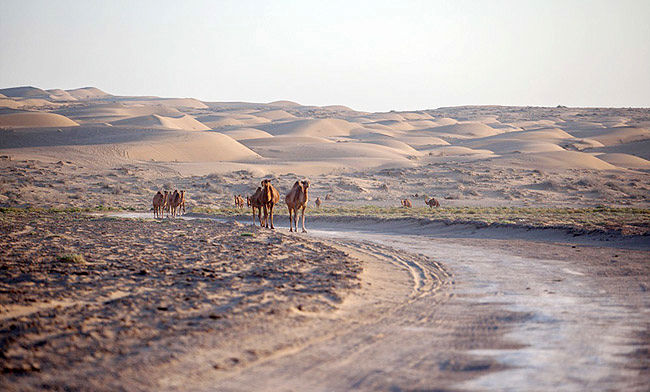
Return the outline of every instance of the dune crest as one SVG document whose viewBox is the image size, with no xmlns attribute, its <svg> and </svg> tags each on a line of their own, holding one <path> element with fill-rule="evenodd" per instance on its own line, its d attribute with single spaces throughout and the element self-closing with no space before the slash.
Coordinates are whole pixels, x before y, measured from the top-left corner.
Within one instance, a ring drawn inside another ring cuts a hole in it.
<svg viewBox="0 0 650 392">
<path fill-rule="evenodd" d="M 52 113 L 42 112 L 14 112 L 16 113 L 0 114 L 0 127 L 7 128 L 56 127 L 65 127 L 78 126 L 78 123 L 64 116 Z"/>
<path fill-rule="evenodd" d="M 111 125 L 116 126 L 136 127 L 153 128 L 159 128 L 183 130 L 193 131 L 198 130 L 210 130 L 210 128 L 188 115 L 183 115 L 180 117 L 170 117 L 153 114 L 150 115 L 135 117 L 111 122 Z"/>
</svg>

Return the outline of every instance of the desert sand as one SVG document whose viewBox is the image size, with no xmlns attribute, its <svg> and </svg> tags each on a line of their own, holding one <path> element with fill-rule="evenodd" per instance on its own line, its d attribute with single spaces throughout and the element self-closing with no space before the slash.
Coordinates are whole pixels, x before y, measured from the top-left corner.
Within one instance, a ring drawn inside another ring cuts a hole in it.
<svg viewBox="0 0 650 392">
<path fill-rule="evenodd" d="M 17 87 L 0 90 L 0 250 L 1 386 L 7 390 L 71 389 L 90 390 L 411 390 L 562 389 L 645 390 L 650 380 L 648 346 L 650 164 L 650 109 L 472 106 L 380 113 L 360 112 L 345 106 L 310 106 L 284 100 L 267 103 L 205 102 L 193 98 L 119 97 L 93 87 L 70 90 Z M 250 225 L 250 210 L 233 210 L 233 195 L 251 195 L 265 177 L 280 191 L 275 232 Z M 306 234 L 289 234 L 284 196 L 297 179 L 310 180 Z M 152 196 L 161 189 L 186 189 L 189 214 L 181 219 L 151 219 Z M 521 217 L 493 226 L 477 217 L 489 207 L 494 215 L 512 208 L 541 215 L 553 209 L 545 229 Z M 601 222 L 592 229 L 587 218 L 567 228 L 554 220 L 586 208 Z M 400 219 L 354 216 L 354 211 L 395 210 Z M 461 223 L 439 217 L 460 211 L 468 217 Z M 207 216 L 204 211 L 227 211 L 236 218 Z M 424 202 L 434 196 L 442 208 L 430 210 Z M 403 198 L 412 200 L 413 208 L 401 215 Z M 319 196 L 327 213 L 314 217 Z"/>
</svg>

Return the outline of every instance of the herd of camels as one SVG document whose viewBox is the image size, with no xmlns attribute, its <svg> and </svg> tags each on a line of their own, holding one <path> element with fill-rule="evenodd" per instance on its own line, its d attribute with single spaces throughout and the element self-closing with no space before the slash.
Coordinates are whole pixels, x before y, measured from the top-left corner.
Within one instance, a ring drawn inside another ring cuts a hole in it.
<svg viewBox="0 0 650 392">
<path fill-rule="evenodd" d="M 274 229 L 273 216 L 274 207 L 280 201 L 280 195 L 269 179 L 264 179 L 253 195 L 246 198 L 246 205 L 252 208 L 253 225 L 257 224 L 255 218 L 256 214 L 261 227 Z M 306 232 L 305 225 L 305 209 L 309 200 L 308 191 L 310 184 L 309 180 L 300 180 L 295 182 L 289 193 L 285 197 L 285 202 L 289 211 L 290 231 L 298 231 L 298 213 L 301 213 L 302 232 Z M 174 190 L 173 192 L 164 190 L 164 192 L 158 191 L 153 199 L 153 208 L 154 218 L 162 218 L 165 212 L 173 217 L 185 212 L 185 191 Z M 429 199 L 425 197 L 425 204 L 432 208 L 440 206 L 439 202 L 433 197 Z M 244 208 L 244 198 L 237 194 L 234 198 L 235 207 Z M 400 204 L 406 208 L 411 208 L 413 203 L 408 199 L 403 199 Z M 320 208 L 322 202 L 318 196 L 315 201 L 316 206 Z M 331 197 L 328 193 L 326 201 Z M 262 209 L 264 214 L 262 219 Z"/>
</svg>

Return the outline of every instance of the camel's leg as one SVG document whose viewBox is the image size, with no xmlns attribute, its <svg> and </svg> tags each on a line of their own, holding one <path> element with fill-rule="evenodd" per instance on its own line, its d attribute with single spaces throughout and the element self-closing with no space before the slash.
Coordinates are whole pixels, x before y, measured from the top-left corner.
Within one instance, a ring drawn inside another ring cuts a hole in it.
<svg viewBox="0 0 650 392">
<path fill-rule="evenodd" d="M 294 231 L 293 230 L 293 222 L 292 209 L 290 208 L 288 208 L 289 213 L 290 225 L 290 232 Z"/>
<path fill-rule="evenodd" d="M 267 205 L 265 204 L 263 205 L 264 213 L 264 222 L 260 224 L 262 225 L 260 226 L 267 228 L 268 226 L 268 220 L 267 222 L 268 216 L 268 212 Z"/>
<path fill-rule="evenodd" d="M 305 206 L 303 206 L 302 209 L 302 231 L 303 233 L 306 232 L 305 225 Z M 296 224 L 296 232 L 297 230 L 297 222 Z"/>
<path fill-rule="evenodd" d="M 250 207 L 252 208 L 252 224 L 254 227 L 255 223 L 255 209 L 254 207 Z"/>
<path fill-rule="evenodd" d="M 274 229 L 273 216 L 273 209 L 274 205 L 272 203 L 269 208 L 270 226 L 271 229 Z"/>
<path fill-rule="evenodd" d="M 258 207 L 258 220 L 260 224 L 261 228 L 263 224 L 262 223 L 262 207 Z"/>
</svg>

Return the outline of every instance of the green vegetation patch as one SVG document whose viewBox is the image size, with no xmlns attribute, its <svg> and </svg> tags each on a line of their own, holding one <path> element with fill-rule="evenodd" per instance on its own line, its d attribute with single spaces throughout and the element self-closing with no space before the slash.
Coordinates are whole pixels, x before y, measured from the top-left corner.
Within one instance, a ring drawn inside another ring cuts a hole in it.
<svg viewBox="0 0 650 392">
<path fill-rule="evenodd" d="M 621 207 L 556 208 L 512 207 L 442 207 L 438 208 L 418 207 L 410 208 L 367 205 L 363 206 L 330 206 L 318 208 L 310 207 L 307 212 L 308 216 L 394 219 L 407 218 L 423 219 L 434 222 L 457 223 L 474 223 L 489 225 L 503 225 L 540 228 L 563 228 L 584 231 L 612 231 L 627 235 L 650 234 L 650 209 Z M 223 216 L 250 216 L 250 209 L 224 208 L 194 208 L 194 212 Z M 286 208 L 278 208 L 277 213 L 286 214 Z"/>
</svg>

